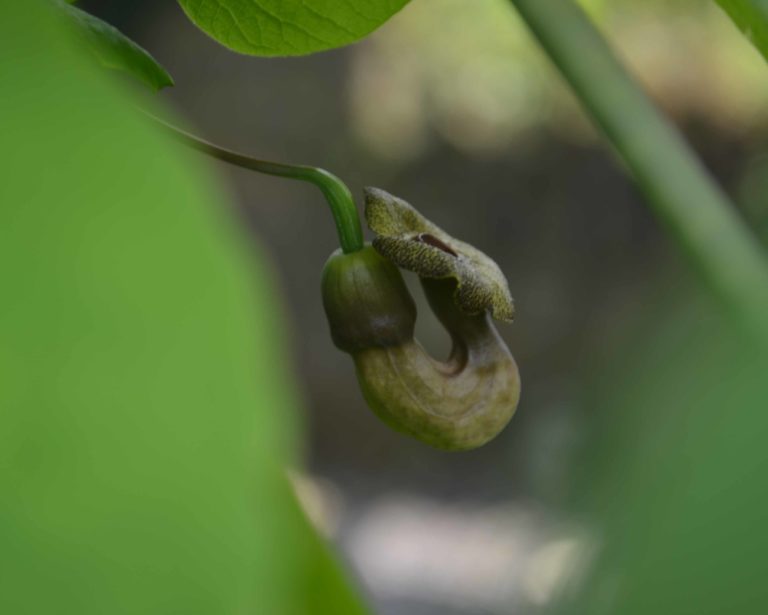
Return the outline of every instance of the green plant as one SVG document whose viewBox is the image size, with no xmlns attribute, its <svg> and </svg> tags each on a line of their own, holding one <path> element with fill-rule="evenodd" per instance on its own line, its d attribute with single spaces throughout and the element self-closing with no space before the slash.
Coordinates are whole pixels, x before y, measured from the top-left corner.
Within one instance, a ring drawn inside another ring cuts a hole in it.
<svg viewBox="0 0 768 615">
<path fill-rule="evenodd" d="M 0 9 L 0 43 L 5 127 L 0 248 L 4 296 L 0 324 L 0 487 L 0 608 L 3 612 L 152 613 L 357 613 L 365 610 L 299 511 L 282 473 L 297 446 L 292 386 L 279 366 L 280 342 L 273 330 L 279 318 L 263 275 L 246 270 L 242 237 L 209 205 L 218 198 L 206 181 L 204 166 L 158 134 L 157 126 L 137 115 L 127 99 L 94 73 L 43 2 L 9 4 Z M 318 168 L 258 161 L 165 126 L 187 144 L 237 166 L 317 184 L 330 205 L 342 250 L 326 264 L 325 303 L 336 345 L 354 356 L 362 387 L 373 408 L 397 428 L 442 447 L 463 449 L 481 444 L 505 426 L 516 406 L 519 387 L 514 361 L 496 334 L 486 312 L 507 320 L 513 315 L 506 282 L 482 254 L 450 237 L 387 194 L 377 193 L 369 201 L 407 211 L 400 226 L 369 216 L 369 224 L 378 235 L 373 248 L 365 246 L 355 203 L 342 180 Z M 712 434 L 705 429 L 729 400 L 738 399 L 737 428 L 746 433 L 764 401 L 760 353 L 767 332 L 768 270 L 765 256 L 728 201 L 613 56 L 597 30 L 571 0 L 511 0 L 633 174 L 657 216 L 731 315 L 726 322 L 741 329 L 740 343 L 702 345 L 696 362 L 683 353 L 669 371 L 679 376 L 657 393 L 659 379 L 645 374 L 643 392 L 661 408 L 675 407 L 677 387 L 699 392 L 699 376 L 727 382 L 700 405 L 707 422 L 679 428 L 705 450 Z M 206 32 L 237 52 L 293 56 L 347 44 L 369 33 L 406 4 L 406 0 L 368 0 L 364 13 L 352 3 L 291 0 L 181 0 L 185 12 Z M 110 26 L 64 2 L 55 3 L 102 64 L 132 73 L 155 90 L 173 82 L 150 55 Z M 453 336 L 454 352 L 450 366 L 434 364 L 413 341 L 413 308 L 396 266 L 417 271 L 435 312 Z M 766 55 L 766 0 L 718 1 Z M 468 401 L 483 408 L 480 422 L 455 427 L 466 409 L 465 383 L 445 377 L 446 370 L 473 378 L 481 367 L 492 387 Z M 458 386 L 437 399 L 414 405 L 404 394 L 426 382 L 442 388 L 447 381 Z M 751 472 L 762 462 L 751 441 L 750 456 L 740 446 L 718 446 Z M 722 464 L 711 463 L 696 480 L 721 486 L 729 480 Z M 417 364 L 424 371 L 412 381 L 387 370 L 397 362 Z M 640 612 L 651 591 L 628 591 L 625 612 Z M 364 276 L 372 291 L 337 289 L 351 277 Z M 764 502 L 735 493 L 753 511 L 763 510 Z M 706 505 L 694 506 L 676 491 L 691 518 Z M 648 478 L 638 469 L 632 477 L 649 494 Z M 652 497 L 632 508 L 641 520 Z M 684 516 L 669 541 L 684 535 Z M 40 165 L 41 143 L 52 165 Z M 650 585 L 664 583 L 645 570 Z M 55 103 L 39 93 L 55 93 Z"/>
</svg>

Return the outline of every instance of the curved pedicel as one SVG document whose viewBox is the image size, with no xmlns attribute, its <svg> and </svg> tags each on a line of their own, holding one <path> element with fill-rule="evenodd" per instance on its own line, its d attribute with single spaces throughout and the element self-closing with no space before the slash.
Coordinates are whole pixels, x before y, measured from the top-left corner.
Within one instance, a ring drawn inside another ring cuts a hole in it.
<svg viewBox="0 0 768 615">
<path fill-rule="evenodd" d="M 444 450 L 465 450 L 477 448 L 496 436 L 513 417 L 521 391 L 517 365 L 495 328 L 489 312 L 506 319 L 513 317 L 512 301 L 503 275 L 487 256 L 448 235 L 424 219 L 406 203 L 379 190 L 366 190 L 366 216 L 372 229 L 380 234 L 371 245 L 351 254 L 334 253 L 324 267 L 322 285 L 323 301 L 335 345 L 353 357 L 361 389 L 370 408 L 391 427 Z M 430 306 L 453 340 L 451 355 L 445 363 L 432 358 L 414 338 L 416 307 L 395 264 L 418 272 Z"/>
</svg>

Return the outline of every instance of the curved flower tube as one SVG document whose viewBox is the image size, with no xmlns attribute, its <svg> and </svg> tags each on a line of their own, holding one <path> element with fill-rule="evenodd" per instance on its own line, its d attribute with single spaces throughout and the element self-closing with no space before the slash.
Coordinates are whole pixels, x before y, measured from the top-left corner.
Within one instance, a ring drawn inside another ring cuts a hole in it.
<svg viewBox="0 0 768 615">
<path fill-rule="evenodd" d="M 515 413 L 520 393 L 520 382 L 517 364 L 491 321 L 490 310 L 511 318 L 512 306 L 505 280 L 493 261 L 472 247 L 457 241 L 426 221 L 406 203 L 397 200 L 394 214 L 406 212 L 411 223 L 416 222 L 417 227 L 387 241 L 391 253 L 420 271 L 422 285 L 432 310 L 451 336 L 453 347 L 447 362 L 439 361 L 430 356 L 413 336 L 417 309 L 396 265 L 379 253 L 377 242 L 351 254 L 334 253 L 325 265 L 322 282 L 323 300 L 334 344 L 353 357 L 359 382 L 367 403 L 380 418 L 392 427 L 438 448 L 449 450 L 467 450 L 479 447 L 498 435 Z M 382 228 L 381 224 L 371 224 L 371 207 L 385 200 L 390 206 L 395 198 L 381 191 L 366 192 L 369 226 Z M 458 262 L 443 260 L 443 254 Z M 467 298 L 471 313 L 466 309 Z"/>
</svg>

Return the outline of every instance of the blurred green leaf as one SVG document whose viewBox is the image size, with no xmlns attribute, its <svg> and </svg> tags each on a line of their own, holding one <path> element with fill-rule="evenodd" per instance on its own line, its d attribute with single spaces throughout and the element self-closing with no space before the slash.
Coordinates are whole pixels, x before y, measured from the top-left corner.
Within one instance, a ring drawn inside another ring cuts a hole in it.
<svg viewBox="0 0 768 615">
<path fill-rule="evenodd" d="M 716 0 L 717 2 L 745 35 L 758 49 L 768 61 L 768 0 Z"/>
<path fill-rule="evenodd" d="M 84 39 L 101 64 L 112 69 L 124 71 L 133 75 L 155 90 L 159 90 L 174 83 L 172 78 L 164 68 L 145 50 L 127 37 L 114 27 L 92 15 L 65 2 L 58 1 L 54 3 L 69 17 L 79 33 Z"/>
<path fill-rule="evenodd" d="M 181 6 L 192 21 L 205 32 L 224 46 L 240 53 L 263 56 L 289 56 L 302 55 L 343 46 L 357 41 L 377 28 L 404 6 L 410 0 L 367 0 L 363 3 L 356 3 L 351 0 L 330 1 L 326 0 L 178 0 Z"/>
<path fill-rule="evenodd" d="M 765 443 L 768 438 L 768 357 L 766 349 L 734 332 L 728 320 L 692 304 L 670 310 L 671 302 L 663 305 L 635 339 L 626 339 L 620 349 L 622 368 L 607 367 L 600 375 L 592 406 L 602 411 L 588 446 L 589 462 L 582 465 L 585 479 L 578 484 L 582 512 L 599 550 L 584 584 L 564 600 L 562 612 L 594 615 L 668 613 L 678 615 L 712 615 L 759 612 L 768 597 L 763 575 L 768 542 L 763 522 L 768 516 L 768 492 L 765 488 L 768 460 Z"/>
<path fill-rule="evenodd" d="M 282 469 L 297 460 L 296 398 L 283 361 L 280 313 L 267 272 L 250 251 L 197 155 L 183 151 L 154 130 L 98 71 L 64 31 L 60 20 L 46 2 L 13 2 L 0 5 L 0 107 L 3 119 L 0 201 L 0 613 L 88 615 L 249 614 L 362 613 L 362 606 L 297 506 Z"/>
</svg>

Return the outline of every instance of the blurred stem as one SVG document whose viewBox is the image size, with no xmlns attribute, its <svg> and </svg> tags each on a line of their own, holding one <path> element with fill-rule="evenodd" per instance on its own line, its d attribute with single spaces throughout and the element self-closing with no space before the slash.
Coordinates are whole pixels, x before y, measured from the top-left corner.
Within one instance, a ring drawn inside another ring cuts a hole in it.
<svg viewBox="0 0 768 615">
<path fill-rule="evenodd" d="M 340 178 L 323 169 L 307 166 L 278 163 L 260 160 L 220 147 L 184 131 L 150 114 L 145 112 L 150 118 L 183 143 L 199 151 L 225 162 L 261 173 L 305 181 L 313 184 L 321 190 L 330 206 L 336 227 L 341 247 L 344 253 L 351 253 L 362 249 L 364 245 L 363 235 L 360 221 L 356 207 L 350 191 Z"/>
<path fill-rule="evenodd" d="M 604 39 L 579 6 L 571 0 L 511 0 L 553 62 L 571 86 L 586 109 L 614 146 L 647 197 L 657 217 L 663 222 L 716 293 L 749 329 L 765 335 L 768 330 L 768 262 L 764 253 L 727 198 L 704 169 L 674 126 L 663 117 L 617 59 Z"/>
</svg>

